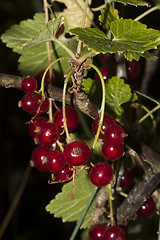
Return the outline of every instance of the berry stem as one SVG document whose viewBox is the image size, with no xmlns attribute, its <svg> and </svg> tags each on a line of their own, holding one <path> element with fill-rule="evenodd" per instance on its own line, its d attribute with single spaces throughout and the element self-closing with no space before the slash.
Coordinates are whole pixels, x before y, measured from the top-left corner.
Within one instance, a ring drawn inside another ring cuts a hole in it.
<svg viewBox="0 0 160 240">
<path fill-rule="evenodd" d="M 145 115 L 137 122 L 139 123 L 143 122 L 148 116 L 151 116 L 151 114 L 158 110 L 160 107 L 160 102 L 159 104 Z"/>
<path fill-rule="evenodd" d="M 70 77 L 73 71 L 73 69 L 71 69 L 67 75 L 67 76 L 64 82 L 63 91 L 62 101 L 63 115 L 63 124 L 66 135 L 67 141 L 68 143 L 72 142 L 72 140 L 69 134 L 69 133 L 66 121 L 65 105 L 66 93 L 67 85 Z"/>
<path fill-rule="evenodd" d="M 31 167 L 29 163 L 26 168 L 22 179 L 18 190 L 12 203 L 2 223 L 0 229 L 0 239 L 2 239 L 2 237 L 11 219 L 18 204 L 21 198 L 23 193 L 29 177 L 31 171 Z"/>
<path fill-rule="evenodd" d="M 109 200 L 110 212 L 111 226 L 115 225 L 114 224 L 113 210 L 113 206 L 112 201 L 113 200 L 112 193 L 112 188 L 111 184 L 108 185 L 109 191 Z"/>
<path fill-rule="evenodd" d="M 87 204 L 86 205 L 86 206 L 83 213 L 82 213 L 81 217 L 78 222 L 69 240 L 74 240 L 79 229 L 89 209 L 94 199 L 99 188 L 97 187 L 95 187 Z"/>
<path fill-rule="evenodd" d="M 159 102 L 158 101 L 151 97 L 138 91 L 136 91 L 134 92 L 148 99 L 153 102 L 155 102 L 158 106 Z"/>
<path fill-rule="evenodd" d="M 148 113 L 151 111 L 148 109 L 148 108 L 141 104 L 137 103 L 135 104 L 137 105 L 142 108 L 142 109 Z M 150 113 L 150 117 L 152 121 L 153 125 L 153 126 L 156 130 L 156 122 L 152 113 Z M 142 121 L 139 120 L 138 123 L 140 124 Z"/>
<path fill-rule="evenodd" d="M 138 16 L 138 17 L 134 19 L 134 21 L 138 21 L 150 13 L 154 11 L 159 9 L 159 8 L 158 4 L 157 6 L 155 6 L 151 8 L 142 14 Z"/>
<path fill-rule="evenodd" d="M 99 76 L 101 81 L 102 89 L 102 98 L 101 107 L 99 111 L 100 115 L 100 119 L 98 129 L 96 134 L 95 137 L 93 144 L 92 149 L 94 149 L 96 144 L 99 137 L 99 136 L 103 122 L 105 107 L 105 85 L 103 77 L 100 71 L 95 65 L 91 64 L 90 66 L 95 69 Z"/>
<path fill-rule="evenodd" d="M 53 122 L 52 108 L 52 98 L 49 98 L 49 112 L 48 110 L 49 116 L 49 121 L 52 122 Z"/>
<path fill-rule="evenodd" d="M 57 59 L 50 64 L 46 69 L 43 75 L 41 83 L 41 87 L 39 91 L 39 93 L 42 92 L 42 96 L 45 96 L 44 89 L 44 83 L 45 77 L 48 71 L 51 67 L 53 65 L 57 62 L 63 60 L 64 58 L 65 57 L 61 57 Z"/>
</svg>

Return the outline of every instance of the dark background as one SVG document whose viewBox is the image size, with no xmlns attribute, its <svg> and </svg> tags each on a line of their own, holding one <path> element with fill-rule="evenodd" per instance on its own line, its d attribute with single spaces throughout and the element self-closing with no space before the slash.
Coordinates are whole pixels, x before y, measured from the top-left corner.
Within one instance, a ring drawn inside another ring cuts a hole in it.
<svg viewBox="0 0 160 240">
<path fill-rule="evenodd" d="M 21 91 L 13 89 L 8 89 L 0 88 L 0 171 L 0 224 L 1 224 L 13 200 L 19 185 L 25 169 L 31 157 L 32 150 L 35 148 L 33 141 L 28 135 L 26 123 L 29 119 L 30 116 L 18 107 L 18 101 L 22 99 L 23 94 Z M 60 219 L 54 219 L 53 216 L 45 211 L 45 207 L 61 188 L 60 184 L 54 185 L 48 185 L 49 174 L 41 172 L 33 168 L 23 195 L 10 223 L 9 224 L 3 237 L 4 240 L 35 240 L 64 239 L 68 239 L 74 228 L 74 223 L 67 224 L 63 224 Z M 7 29 L 14 24 L 18 24 L 22 20 L 29 18 L 33 18 L 34 12 L 43 12 L 42 0 L 0 0 L 0 36 Z M 17 62 L 18 60 L 18 55 L 14 53 L 9 49 L 0 41 L 0 73 L 20 75 Z M 148 93 L 158 98 L 159 98 L 160 86 L 158 79 L 159 77 L 159 70 L 158 68 L 149 87 Z M 158 11 L 146 17 L 142 22 L 147 22 L 148 26 L 159 29 L 160 23 L 159 13 Z M 143 7 L 139 8 L 133 7 L 128 7 L 124 12 L 126 18 L 134 18 L 147 9 Z M 122 10 L 120 6 L 118 5 L 119 9 Z M 98 1 L 99 6 L 100 1 Z"/>
</svg>

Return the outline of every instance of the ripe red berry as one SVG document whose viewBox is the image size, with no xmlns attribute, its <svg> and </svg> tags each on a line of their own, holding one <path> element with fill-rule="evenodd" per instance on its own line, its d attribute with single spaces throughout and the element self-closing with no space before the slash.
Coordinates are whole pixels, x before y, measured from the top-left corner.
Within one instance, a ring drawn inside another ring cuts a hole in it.
<svg viewBox="0 0 160 240">
<path fill-rule="evenodd" d="M 125 233 L 123 229 L 121 227 L 117 226 L 109 226 L 108 228 L 107 226 L 106 232 L 104 236 L 104 240 L 125 240 Z"/>
<path fill-rule="evenodd" d="M 122 143 L 118 144 L 114 144 L 114 145 L 109 143 L 105 141 L 102 147 L 102 153 L 103 155 L 107 160 L 114 161 L 118 160 L 122 155 L 123 153 L 123 145 Z"/>
<path fill-rule="evenodd" d="M 104 139 L 105 139 L 105 132 L 106 130 L 110 125 L 115 123 L 115 121 L 113 117 L 109 115 L 105 114 L 104 115 L 103 123 L 101 128 L 104 133 L 100 132 L 99 138 Z M 93 121 L 92 128 L 93 133 L 96 134 L 98 129 L 99 123 L 99 117 L 97 118 Z"/>
<path fill-rule="evenodd" d="M 92 240 L 102 240 L 104 239 L 104 235 L 106 230 L 106 226 L 105 225 L 101 223 L 98 223 L 94 225 L 90 228 L 89 233 L 89 239 Z"/>
<path fill-rule="evenodd" d="M 91 169 L 89 175 L 90 181 L 95 185 L 99 187 L 101 187 L 105 186 L 109 183 L 113 176 L 113 172 L 112 167 L 108 164 L 104 162 L 98 162 L 100 163 L 96 163 Z"/>
<path fill-rule="evenodd" d="M 105 82 L 108 80 L 109 76 L 109 69 L 107 65 L 106 67 L 104 67 L 100 68 L 100 71 L 102 75 Z M 100 78 L 98 74 L 96 72 L 95 78 L 98 80 L 100 80 Z M 112 70 L 112 76 L 116 75 L 115 74 L 115 72 L 113 68 Z"/>
<path fill-rule="evenodd" d="M 35 117 L 31 123 L 29 123 L 28 128 L 29 135 L 33 138 L 35 138 L 36 133 L 39 132 L 43 124 L 47 122 L 48 121 L 47 118 L 43 117 L 36 117 L 36 119 Z"/>
<path fill-rule="evenodd" d="M 105 133 L 105 138 L 108 143 L 113 144 L 118 144 L 122 142 L 123 142 L 125 135 L 124 129 L 119 125 L 115 123 L 115 124 L 110 125 L 106 130 Z"/>
<path fill-rule="evenodd" d="M 46 166 L 48 171 L 52 172 L 56 172 L 59 171 L 64 168 L 65 164 L 65 162 L 63 154 L 61 152 L 53 150 L 49 150 L 47 154 L 47 166 Z"/>
<path fill-rule="evenodd" d="M 134 175 L 132 171 L 132 169 L 125 169 L 125 170 L 122 177 L 121 176 L 120 186 L 123 187 L 131 187 L 133 185 L 134 181 Z"/>
<path fill-rule="evenodd" d="M 43 102 L 42 100 L 42 96 L 38 94 L 34 93 L 28 93 L 24 95 L 21 102 L 22 102 L 22 106 L 25 111 L 33 115 L 37 114 L 40 115 L 44 114 L 48 109 L 49 103 L 47 97 Z"/>
<path fill-rule="evenodd" d="M 147 218 L 153 216 L 154 212 L 155 214 L 156 209 L 156 205 L 152 197 L 151 197 L 146 201 L 145 201 L 141 208 L 138 210 L 137 215 L 142 218 Z"/>
<path fill-rule="evenodd" d="M 37 147 L 32 153 L 32 159 L 34 163 L 36 168 L 42 171 L 47 171 L 47 166 L 46 168 L 47 164 L 46 166 L 47 162 L 47 153 L 49 149 L 45 147 Z"/>
<path fill-rule="evenodd" d="M 65 146 L 64 151 L 63 153 L 65 157 L 65 161 L 71 165 L 74 166 L 78 166 L 83 165 L 89 160 L 90 156 L 90 150 L 88 146 L 85 142 L 81 141 L 76 141 L 71 143 L 70 143 Z"/>
<path fill-rule="evenodd" d="M 64 168 L 59 171 L 54 173 L 54 175 L 57 181 L 61 182 L 59 183 L 65 183 L 63 184 L 70 182 L 72 179 L 73 171 L 71 170 L 69 165 L 67 163 Z"/>
<path fill-rule="evenodd" d="M 42 146 L 50 146 L 57 141 L 59 134 L 57 126 L 55 124 L 48 122 L 46 124 L 45 122 L 41 128 L 40 133 L 39 131 L 36 135 L 36 138 L 38 142 L 39 145 Z"/>
<path fill-rule="evenodd" d="M 141 71 L 141 65 L 139 61 L 133 60 L 132 62 L 128 61 L 126 61 L 126 66 L 127 76 L 128 80 L 133 80 L 138 77 Z"/>
<path fill-rule="evenodd" d="M 36 91 L 37 87 L 37 82 L 34 78 L 28 77 L 27 77 L 23 79 L 21 86 L 22 91 L 26 92 L 27 93 Z"/>
<path fill-rule="evenodd" d="M 76 129 L 79 123 L 79 118 L 78 114 L 74 108 L 70 107 L 66 107 L 65 111 L 66 115 L 66 122 L 68 127 L 68 131 L 70 132 Z M 54 114 L 53 119 L 54 117 L 54 121 L 58 127 L 59 131 L 62 132 L 63 130 L 63 112 L 62 108 L 59 108 Z"/>
</svg>

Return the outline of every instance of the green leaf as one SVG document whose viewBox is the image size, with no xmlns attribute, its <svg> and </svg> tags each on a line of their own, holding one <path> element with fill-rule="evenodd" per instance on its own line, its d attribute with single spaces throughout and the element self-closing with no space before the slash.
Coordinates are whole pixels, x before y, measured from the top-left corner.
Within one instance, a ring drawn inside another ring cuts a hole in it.
<svg viewBox="0 0 160 240">
<path fill-rule="evenodd" d="M 18 61 L 19 63 L 19 69 L 24 76 L 29 75 L 34 76 L 42 70 L 48 68 L 48 57 L 47 52 L 46 43 L 41 44 L 33 46 L 30 48 L 26 48 L 22 49 L 17 47 L 22 45 L 31 40 L 41 32 L 43 26 L 45 32 L 44 24 L 45 22 L 44 13 L 36 13 L 33 19 L 29 19 L 21 21 L 19 25 L 14 25 L 1 36 L 2 42 L 6 43 L 7 47 L 12 48 L 15 53 L 21 54 L 21 55 Z M 66 51 L 56 43 L 52 45 L 50 42 L 51 56 L 53 62 L 57 57 L 67 57 L 59 63 L 54 64 L 53 69 L 59 72 L 63 71 L 64 74 L 69 71 L 70 67 L 68 63 L 68 57 L 70 57 Z M 76 52 L 77 46 L 77 40 L 74 38 L 69 39 L 65 38 L 65 29 L 63 34 L 57 38 L 64 43 L 71 51 Z M 56 25 L 54 28 L 51 23 L 51 30 L 57 28 L 59 22 L 62 23 L 61 20 L 56 20 Z M 88 50 L 85 48 L 82 49 L 82 54 Z M 44 38 L 44 33 L 43 36 Z"/>
<path fill-rule="evenodd" d="M 149 58 L 149 54 L 145 52 L 151 49 L 156 49 L 160 42 L 160 31 L 149 28 L 148 30 L 146 25 L 134 20 L 128 19 L 120 19 L 111 22 L 110 29 L 114 37 L 112 41 L 101 31 L 99 29 L 87 28 L 84 29 L 80 28 L 76 28 L 69 31 L 75 34 L 79 40 L 83 41 L 88 48 L 93 50 L 98 53 L 108 53 L 106 52 L 112 53 L 123 52 L 127 60 L 134 59 L 137 60 L 141 56 Z M 128 55 L 130 52 L 132 55 Z"/>
<path fill-rule="evenodd" d="M 124 111 L 121 105 L 124 103 L 137 100 L 137 96 L 134 94 L 132 94 L 130 87 L 128 84 L 125 84 L 124 80 L 118 77 L 113 77 L 107 81 L 106 84 L 106 102 L 116 114 L 119 118 L 123 113 Z"/>
<path fill-rule="evenodd" d="M 114 2 L 118 2 L 122 3 L 126 5 L 128 4 L 138 6 L 150 6 L 150 4 L 148 2 L 140 0 L 114 0 Z"/>
<path fill-rule="evenodd" d="M 101 22 L 102 26 L 108 30 L 110 29 L 111 22 L 115 20 L 119 19 L 119 17 L 118 10 L 117 10 L 114 8 L 109 4 L 108 3 L 105 10 L 101 10 L 101 15 L 99 17 L 99 21 Z"/>
<path fill-rule="evenodd" d="M 73 182 L 68 183 L 63 186 L 62 191 L 56 195 L 55 199 L 51 200 L 51 202 L 46 206 L 46 210 L 51 213 L 49 214 L 54 214 L 54 217 L 58 218 L 62 218 L 62 222 L 67 222 L 78 221 L 80 218 L 91 195 L 95 187 L 90 181 L 88 176 L 85 171 L 86 170 L 82 170 L 77 174 L 79 178 L 75 179 L 76 190 L 75 191 L 74 198 L 72 201 L 71 195 L 73 191 Z M 81 227 L 82 228 L 86 228 L 90 226 L 91 222 L 90 211 L 91 213 L 92 209 L 91 207 L 85 218 Z"/>
</svg>

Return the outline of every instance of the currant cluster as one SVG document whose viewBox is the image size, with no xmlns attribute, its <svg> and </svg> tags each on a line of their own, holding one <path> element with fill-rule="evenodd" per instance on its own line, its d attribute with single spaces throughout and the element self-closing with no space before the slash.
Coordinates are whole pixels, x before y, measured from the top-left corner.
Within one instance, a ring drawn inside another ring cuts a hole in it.
<svg viewBox="0 0 160 240">
<path fill-rule="evenodd" d="M 90 240 L 119 240 L 117 239 L 121 240 L 125 240 L 125 234 L 124 230 L 120 227 L 115 225 L 116 226 L 112 226 L 106 227 L 105 224 L 99 223 L 98 223 L 94 225 L 90 228 L 89 232 L 89 236 Z"/>
</svg>

